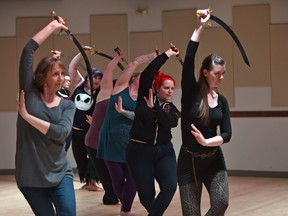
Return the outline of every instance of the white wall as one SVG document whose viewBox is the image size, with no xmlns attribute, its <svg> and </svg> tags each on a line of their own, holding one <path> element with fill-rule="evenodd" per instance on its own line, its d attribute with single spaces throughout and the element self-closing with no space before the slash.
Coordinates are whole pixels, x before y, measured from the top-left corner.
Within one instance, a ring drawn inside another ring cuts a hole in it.
<svg viewBox="0 0 288 216">
<path fill-rule="evenodd" d="M 128 26 L 129 32 L 161 30 L 161 11 L 172 9 L 205 8 L 211 6 L 214 14 L 221 18 L 231 25 L 232 21 L 232 5 L 270 4 L 271 10 L 271 23 L 288 23 L 288 0 L 215 0 L 211 1 L 205 0 L 156 0 L 108 0 L 110 1 L 95 0 L 0 0 L 0 37 L 5 36 L 16 36 L 15 17 L 49 16 L 50 12 L 54 10 L 63 17 L 68 19 L 68 25 L 71 31 L 76 34 L 85 34 L 89 33 L 89 16 L 92 14 L 120 14 L 124 13 L 128 14 Z M 233 134 L 230 143 L 224 145 L 223 148 L 228 169 L 233 170 L 256 171 L 265 171 L 288 172 L 288 159 L 287 155 L 288 149 L 286 134 L 288 122 L 288 118 L 232 118 Z M 235 92 L 235 107 L 231 111 L 256 111 L 279 110 L 287 110 L 288 107 L 271 107 L 270 98 L 270 88 L 238 88 Z M 15 140 L 16 128 L 16 113 L 6 112 L 0 112 L 0 169 L 14 169 Z M 178 154 L 181 143 L 180 127 L 173 130 L 175 149 Z M 138 16 L 135 11 L 140 7 L 147 7 L 150 13 L 146 16 Z M 179 103 L 181 92 L 176 90 L 175 99 L 176 105 L 180 108 Z M 75 168 L 75 162 L 70 148 L 69 155 L 72 164 Z"/>
</svg>

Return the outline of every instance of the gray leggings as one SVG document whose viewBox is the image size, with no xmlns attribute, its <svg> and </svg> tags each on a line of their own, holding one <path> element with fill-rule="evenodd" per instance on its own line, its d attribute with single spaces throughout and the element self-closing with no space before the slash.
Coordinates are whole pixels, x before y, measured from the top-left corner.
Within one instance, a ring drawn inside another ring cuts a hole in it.
<svg viewBox="0 0 288 216">
<path fill-rule="evenodd" d="M 208 216 L 224 216 L 225 212 L 228 207 L 229 197 L 228 180 L 228 176 L 226 171 L 220 171 L 214 175 L 204 179 L 198 181 L 198 186 L 195 185 L 195 183 L 190 183 L 179 187 L 181 201 L 182 211 L 182 216 L 201 216 L 201 207 L 202 183 L 206 186 L 210 199 L 210 208 L 205 215 Z"/>
</svg>

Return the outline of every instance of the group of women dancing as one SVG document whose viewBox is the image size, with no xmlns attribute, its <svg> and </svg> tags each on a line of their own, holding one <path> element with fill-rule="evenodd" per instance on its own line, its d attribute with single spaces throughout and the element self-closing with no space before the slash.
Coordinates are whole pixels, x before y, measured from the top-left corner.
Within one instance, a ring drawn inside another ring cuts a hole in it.
<svg viewBox="0 0 288 216">
<path fill-rule="evenodd" d="M 117 79 L 113 80 L 113 72 L 124 55 L 121 51 L 116 52 L 114 57 L 103 72 L 92 67 L 93 81 L 79 73 L 78 68 L 84 58 L 80 52 L 72 60 L 68 68 L 69 75 L 73 88 L 68 98 L 61 97 L 59 93 L 65 81 L 66 69 L 60 58 L 54 56 L 44 57 L 33 72 L 33 56 L 41 44 L 56 30 L 68 30 L 63 17 L 58 16 L 29 40 L 23 49 L 19 65 L 19 88 L 16 151 L 16 183 L 36 216 L 76 216 L 76 202 L 73 182 L 74 174 L 67 157 L 67 149 L 66 142 L 70 142 L 72 135 L 72 148 L 79 173 L 80 181 L 92 190 L 95 182 L 101 182 L 104 189 L 103 204 L 109 205 L 120 203 L 119 216 L 135 216 L 131 209 L 136 193 L 148 216 L 163 216 L 177 189 L 178 184 L 183 216 L 201 216 L 201 189 L 205 185 L 210 197 L 210 207 L 204 215 L 219 216 L 224 215 L 229 204 L 228 177 L 223 154 L 220 145 L 229 141 L 232 135 L 228 104 L 226 98 L 217 89 L 224 78 L 225 62 L 219 55 L 211 54 L 204 59 L 199 70 L 199 79 L 195 75 L 195 57 L 205 25 L 210 17 L 210 10 L 203 9 L 197 17 L 197 24 L 188 42 L 182 72 L 181 88 L 182 93 L 180 110 L 172 102 L 176 83 L 173 77 L 163 72 L 161 68 L 172 56 L 179 56 L 179 50 L 175 47 L 170 47 L 163 53 L 152 52 L 138 57 L 129 62 Z M 179 118 L 181 122 L 182 145 L 177 159 L 172 142 L 172 129 L 178 126 Z M 138 65 L 149 62 L 148 66 L 141 72 L 135 73 Z M 84 49 L 88 56 L 92 49 L 86 46 Z M 155 181 L 159 186 L 160 191 L 156 194 Z"/>
</svg>

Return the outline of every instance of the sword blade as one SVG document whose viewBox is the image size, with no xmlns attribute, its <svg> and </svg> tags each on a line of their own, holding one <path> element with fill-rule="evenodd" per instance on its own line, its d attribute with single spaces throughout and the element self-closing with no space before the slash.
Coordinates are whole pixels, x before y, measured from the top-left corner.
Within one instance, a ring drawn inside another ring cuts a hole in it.
<svg viewBox="0 0 288 216">
<path fill-rule="evenodd" d="M 236 44 L 240 52 L 245 63 L 250 67 L 250 64 L 248 58 L 242 45 L 240 41 L 236 35 L 230 27 L 223 21 L 219 18 L 211 14 L 210 17 L 210 19 L 214 21 L 224 28 L 230 35 Z"/>
</svg>

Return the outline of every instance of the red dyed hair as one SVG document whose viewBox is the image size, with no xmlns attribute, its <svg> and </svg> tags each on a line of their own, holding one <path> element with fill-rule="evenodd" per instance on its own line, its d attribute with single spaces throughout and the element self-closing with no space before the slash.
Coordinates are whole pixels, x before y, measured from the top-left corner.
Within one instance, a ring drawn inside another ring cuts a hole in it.
<svg viewBox="0 0 288 216">
<path fill-rule="evenodd" d="M 173 81 L 174 85 L 176 84 L 175 80 L 169 75 L 162 73 L 164 72 L 158 71 L 155 76 L 154 79 L 152 86 L 153 87 L 153 91 L 156 92 L 157 89 L 160 88 L 161 84 L 162 86 L 163 81 L 168 80 L 169 80 Z"/>
</svg>

